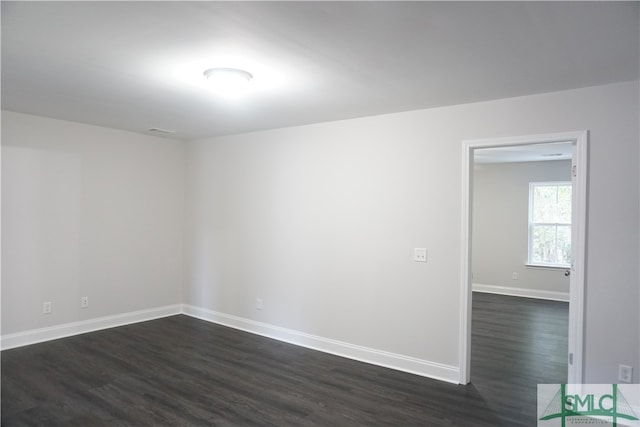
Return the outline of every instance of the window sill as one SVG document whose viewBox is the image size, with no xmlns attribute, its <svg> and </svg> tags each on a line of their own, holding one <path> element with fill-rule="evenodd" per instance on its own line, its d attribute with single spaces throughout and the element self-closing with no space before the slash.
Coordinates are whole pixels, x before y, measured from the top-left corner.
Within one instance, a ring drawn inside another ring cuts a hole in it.
<svg viewBox="0 0 640 427">
<path fill-rule="evenodd" d="M 526 265 L 525 263 L 525 268 L 538 269 L 559 270 L 566 270 L 571 268 L 570 265 L 563 266 L 561 265 L 553 265 L 535 264 L 531 264 L 527 263 Z"/>
</svg>

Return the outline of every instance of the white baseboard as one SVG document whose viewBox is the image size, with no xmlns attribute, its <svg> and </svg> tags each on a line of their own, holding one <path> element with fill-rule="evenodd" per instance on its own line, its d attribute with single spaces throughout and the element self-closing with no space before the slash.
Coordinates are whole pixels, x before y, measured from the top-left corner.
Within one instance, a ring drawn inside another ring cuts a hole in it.
<svg viewBox="0 0 640 427">
<path fill-rule="evenodd" d="M 456 367 L 393 353 L 365 347 L 301 332 L 185 304 L 168 306 L 75 322 L 44 328 L 4 335 L 0 336 L 0 349 L 4 350 L 114 327 L 180 314 L 188 315 L 192 317 L 281 341 L 339 356 L 435 379 L 457 384 L 459 383 L 459 369 Z"/>
<path fill-rule="evenodd" d="M 182 313 L 182 305 L 178 304 L 168 306 L 104 317 L 75 322 L 22 332 L 4 335 L 0 336 L 0 348 L 4 350 L 71 336 L 85 333 L 160 318 Z"/>
<path fill-rule="evenodd" d="M 472 283 L 472 289 L 474 292 L 478 292 L 524 297 L 558 301 L 569 302 L 569 292 L 561 292 L 522 288 L 509 287 Z"/>
<path fill-rule="evenodd" d="M 459 383 L 459 369 L 456 367 L 365 347 L 280 327 L 185 304 L 183 308 L 183 313 L 192 317 L 285 342 L 323 352 L 380 366 L 457 384 Z"/>
</svg>

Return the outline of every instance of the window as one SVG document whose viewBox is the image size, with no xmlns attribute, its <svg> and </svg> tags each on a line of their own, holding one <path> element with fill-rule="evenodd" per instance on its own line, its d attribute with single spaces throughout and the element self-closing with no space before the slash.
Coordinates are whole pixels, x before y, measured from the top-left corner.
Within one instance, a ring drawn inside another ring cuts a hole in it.
<svg viewBox="0 0 640 427">
<path fill-rule="evenodd" d="M 530 186 L 529 219 L 529 255 L 528 264 L 535 265 L 557 267 L 569 267 L 571 260 L 571 213 L 572 187 L 571 182 L 531 182 Z"/>
</svg>

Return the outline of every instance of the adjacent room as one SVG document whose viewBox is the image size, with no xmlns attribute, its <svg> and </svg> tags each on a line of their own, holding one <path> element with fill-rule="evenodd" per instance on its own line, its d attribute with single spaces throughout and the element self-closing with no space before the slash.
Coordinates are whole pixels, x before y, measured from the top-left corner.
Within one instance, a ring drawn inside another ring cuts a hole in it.
<svg viewBox="0 0 640 427">
<path fill-rule="evenodd" d="M 472 313 L 474 324 L 471 348 L 471 382 L 479 387 L 493 382 L 526 384 L 533 377 L 539 383 L 567 383 L 568 361 L 569 301 L 573 228 L 572 221 L 572 179 L 573 145 L 567 142 L 479 149 L 475 151 L 473 164 Z"/>
<path fill-rule="evenodd" d="M 1 2 L 1 180 L 1 301 L 2 425 L 184 426 L 518 426 L 547 425 L 537 401 L 538 384 L 618 384 L 629 387 L 640 382 L 640 2 L 33 2 Z M 640 412 L 640 391 L 625 397 Z"/>
</svg>

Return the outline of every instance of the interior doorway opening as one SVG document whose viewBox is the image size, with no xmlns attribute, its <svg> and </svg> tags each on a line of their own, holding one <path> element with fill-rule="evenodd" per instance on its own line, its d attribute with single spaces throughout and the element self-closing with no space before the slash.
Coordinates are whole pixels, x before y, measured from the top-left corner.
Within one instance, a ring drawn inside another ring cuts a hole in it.
<svg viewBox="0 0 640 427">
<path fill-rule="evenodd" d="M 569 268 L 570 275 L 569 294 L 568 342 L 567 365 L 567 383 L 580 383 L 582 379 L 584 290 L 584 270 L 586 213 L 587 153 L 588 133 L 584 131 L 478 140 L 463 141 L 463 198 L 462 245 L 460 319 L 460 344 L 459 348 L 460 374 L 460 384 L 469 384 L 471 377 L 471 367 L 472 271 L 472 259 L 474 167 L 476 163 L 476 153 L 479 159 L 483 154 L 492 152 L 505 154 L 511 151 L 525 152 L 530 151 L 539 152 L 551 144 L 560 144 L 571 149 L 572 210 L 571 217 L 571 258 Z"/>
</svg>

